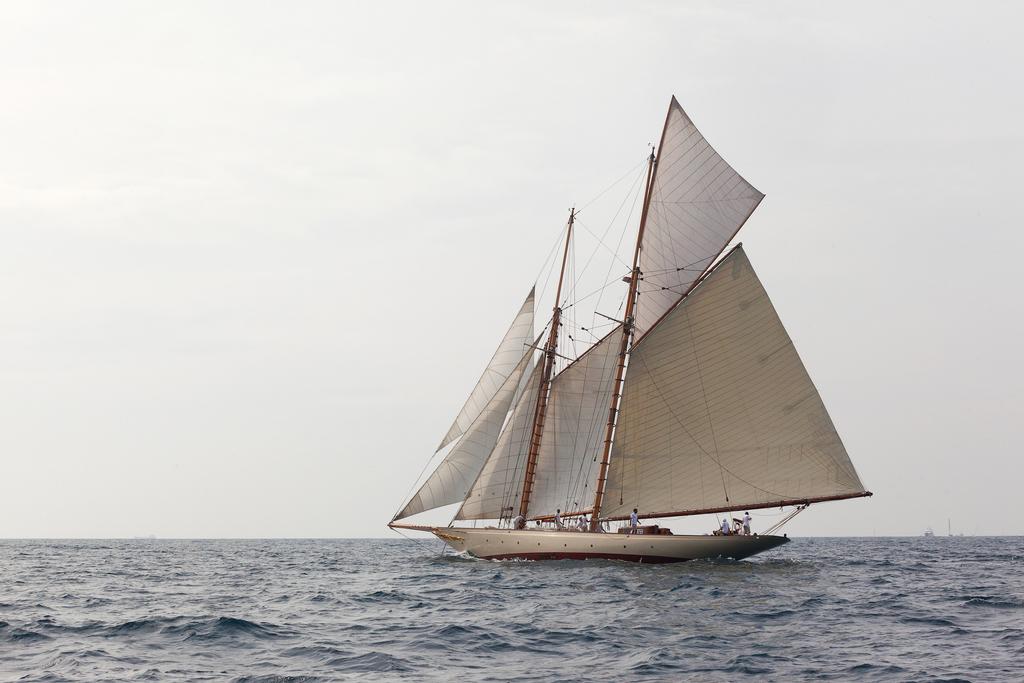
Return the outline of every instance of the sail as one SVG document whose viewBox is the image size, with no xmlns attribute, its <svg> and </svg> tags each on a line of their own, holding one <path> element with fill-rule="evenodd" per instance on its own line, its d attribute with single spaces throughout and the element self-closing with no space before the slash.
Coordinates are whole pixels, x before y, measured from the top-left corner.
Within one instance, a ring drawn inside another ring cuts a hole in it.
<svg viewBox="0 0 1024 683">
<path fill-rule="evenodd" d="M 712 264 L 763 198 L 762 194 L 740 176 L 709 144 L 673 96 L 659 150 L 639 260 L 642 280 L 639 284 L 635 318 L 637 339 L 647 332 L 689 289 Z"/>
<path fill-rule="evenodd" d="M 530 443 L 530 437 L 539 390 L 543 362 L 535 364 L 525 388 L 520 394 L 511 415 L 498 439 L 497 443 L 465 498 L 463 504 L 455 516 L 456 519 L 496 519 L 510 516 L 510 511 L 518 508 Z"/>
<path fill-rule="evenodd" d="M 521 308 L 460 412 L 437 449 L 439 451 L 464 433 L 474 422 L 503 384 L 523 356 L 526 345 L 533 339 L 534 325 L 534 304 L 535 288 L 532 288 Z"/>
<path fill-rule="evenodd" d="M 413 497 L 394 519 L 401 519 L 428 510 L 462 501 L 467 494 L 494 448 L 513 401 L 518 396 L 521 379 L 526 370 L 533 355 L 533 348 L 528 348 L 523 354 L 520 361 L 452 450 L 442 461 Z"/>
<path fill-rule="evenodd" d="M 590 507 L 593 499 L 593 490 L 602 452 L 621 335 L 621 325 L 588 350 L 584 355 L 554 378 L 552 382 L 529 511 L 530 516 L 554 515 L 556 510 L 575 511 Z"/>
<path fill-rule="evenodd" d="M 628 514 L 635 506 L 643 513 L 680 513 L 738 508 L 807 499 L 867 495 L 817 391 L 742 248 L 736 248 L 631 352 L 602 515 L 612 517 Z"/>
</svg>

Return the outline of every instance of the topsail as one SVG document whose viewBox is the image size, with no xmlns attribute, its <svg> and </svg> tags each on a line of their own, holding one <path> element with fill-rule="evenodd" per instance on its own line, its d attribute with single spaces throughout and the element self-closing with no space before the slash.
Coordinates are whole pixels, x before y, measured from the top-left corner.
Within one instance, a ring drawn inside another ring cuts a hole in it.
<svg viewBox="0 0 1024 683">
<path fill-rule="evenodd" d="M 635 338 L 642 336 L 682 297 L 722 252 L 763 198 L 763 194 L 746 181 L 713 149 L 673 96 L 670 106 L 654 172 L 648 215 L 642 242 L 639 263 L 641 273 L 636 308 Z"/>
</svg>

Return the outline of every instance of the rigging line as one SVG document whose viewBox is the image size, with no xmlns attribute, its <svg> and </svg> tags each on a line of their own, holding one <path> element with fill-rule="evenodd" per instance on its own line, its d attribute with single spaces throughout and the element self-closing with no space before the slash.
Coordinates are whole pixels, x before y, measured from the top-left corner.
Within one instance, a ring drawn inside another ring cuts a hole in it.
<svg viewBox="0 0 1024 683">
<path fill-rule="evenodd" d="M 647 161 L 646 154 L 642 161 L 632 168 L 593 198 L 576 211 L 577 215 L 583 210 L 587 208 L 593 204 L 605 194 L 632 174 L 636 172 L 638 168 L 643 168 Z"/>
<path fill-rule="evenodd" d="M 392 521 L 398 520 L 398 516 L 411 501 L 411 495 L 421 481 L 427 469 L 434 460 L 440 451 L 436 451 L 430 458 L 428 458 L 419 474 L 412 484 L 404 497 L 404 501 L 396 511 L 395 515 L 392 519 Z M 446 454 L 437 465 L 439 467 L 441 463 L 447 455 Z M 425 485 L 427 481 L 423 481 L 422 484 Z M 461 441 L 461 437 L 457 440 Z"/>
<path fill-rule="evenodd" d="M 604 285 L 582 297 L 578 298 L 571 306 L 575 306 L 591 297 L 596 295 L 611 286 L 616 285 L 621 282 L 620 277 L 607 282 Z M 604 323 L 593 322 L 592 327 L 596 327 Z M 595 320 L 596 322 L 596 315 Z"/>
<path fill-rule="evenodd" d="M 535 279 L 535 282 L 539 281 L 542 274 L 547 270 L 547 275 L 541 288 L 536 297 L 537 301 L 541 300 L 546 291 L 551 279 L 555 265 L 554 256 L 558 247 L 563 241 L 563 235 L 568 226 L 563 226 L 563 229 L 559 232 L 555 241 L 549 253 Z"/>
<path fill-rule="evenodd" d="M 404 538 L 404 539 L 413 541 L 420 544 L 425 544 L 429 545 L 429 541 L 408 536 L 395 527 L 388 527 L 390 528 Z"/>
<path fill-rule="evenodd" d="M 620 249 L 632 216 L 635 210 L 636 204 L 640 194 L 639 190 L 642 184 L 638 183 L 633 195 L 633 200 L 630 205 L 630 208 L 623 223 L 623 226 L 616 248 L 617 253 Z M 596 320 L 596 309 L 599 308 L 603 298 L 603 288 L 595 306 L 595 313 L 592 317 L 591 322 L 592 327 Z M 604 279 L 606 281 L 609 279 L 612 269 L 615 264 L 614 261 L 609 263 L 608 270 Z M 616 218 L 621 210 L 621 205 L 619 210 L 616 214 Z M 630 274 L 632 277 L 632 270 Z"/>
<path fill-rule="evenodd" d="M 644 176 L 644 172 L 642 169 L 634 179 L 619 205 L 609 221 L 601 237 L 598 238 L 588 227 L 584 225 L 588 232 L 595 236 L 599 246 L 603 246 L 611 252 L 614 258 L 624 264 L 627 269 L 630 269 L 630 264 L 624 262 L 618 255 L 618 251 L 621 246 L 622 238 L 621 234 L 615 250 L 608 248 L 604 241 L 611 229 L 618 219 L 624 207 L 630 196 L 634 197 L 633 205 L 635 205 L 635 199 L 641 184 L 641 180 Z M 587 263 L 584 267 L 583 272 L 586 272 L 597 253 L 597 249 L 595 249 Z M 632 214 L 632 205 L 631 207 L 629 216 Z M 626 225 L 628 225 L 628 215 L 627 217 Z"/>
<path fill-rule="evenodd" d="M 765 535 L 770 535 L 774 533 L 808 507 L 810 503 L 802 505 L 798 505 L 795 509 L 782 519 L 767 529 L 766 531 L 762 532 Z"/>
<path fill-rule="evenodd" d="M 606 245 L 605 240 L 609 232 L 616 222 L 630 196 L 636 192 L 644 175 L 642 170 L 636 176 L 613 215 L 609 221 L 600 238 L 584 224 L 583 226 L 597 241 L 597 246 L 602 246 L 610 252 L 613 258 L 620 261 L 628 270 L 630 266 L 621 259 L 616 251 Z M 580 278 L 587 271 L 597 255 L 599 249 L 595 248 L 580 273 Z M 621 245 L 621 235 L 616 249 Z"/>
<path fill-rule="evenodd" d="M 604 247 L 611 255 L 615 259 L 619 261 L 627 270 L 630 266 L 626 261 L 603 241 L 602 237 L 600 237 L 583 222 L 578 220 L 577 220 L 576 224 L 582 226 L 597 242 L 597 246 Z M 597 250 L 595 249 L 594 253 L 588 261 L 581 273 L 581 275 L 586 271 L 586 267 L 589 266 L 596 254 Z"/>
<path fill-rule="evenodd" d="M 647 276 L 656 275 L 684 271 L 703 272 L 708 269 L 705 267 L 696 268 L 700 263 L 708 261 L 708 258 L 704 258 L 684 265 L 683 266 L 649 270 L 644 270 L 642 275 Z"/>
</svg>

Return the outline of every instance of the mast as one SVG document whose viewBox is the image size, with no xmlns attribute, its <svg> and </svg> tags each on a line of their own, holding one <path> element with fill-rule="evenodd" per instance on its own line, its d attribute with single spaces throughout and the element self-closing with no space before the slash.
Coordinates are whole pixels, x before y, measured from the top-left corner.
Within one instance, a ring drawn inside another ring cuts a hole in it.
<svg viewBox="0 0 1024 683">
<path fill-rule="evenodd" d="M 595 495 L 590 525 L 590 531 L 596 531 L 600 522 L 601 507 L 603 502 L 608 467 L 621 395 L 629 344 L 634 323 L 633 313 L 640 276 L 639 260 L 644 231 L 646 225 L 656 168 L 656 157 L 653 149 L 648 159 L 648 169 L 644 201 L 634 254 L 617 364 L 605 435 L 604 446 L 595 489 Z M 664 136 L 663 129 L 662 144 Z"/>
<path fill-rule="evenodd" d="M 575 215 L 575 208 L 571 209 L 567 227 L 566 238 L 556 292 L 550 331 L 547 341 L 543 350 L 544 354 L 543 365 L 538 397 L 534 412 L 531 436 L 519 509 L 519 513 L 525 520 L 527 516 L 536 472 L 536 465 L 539 454 L 546 416 L 546 412 L 557 349 L 558 332 L 560 324 L 561 306 L 561 295 Z"/>
</svg>

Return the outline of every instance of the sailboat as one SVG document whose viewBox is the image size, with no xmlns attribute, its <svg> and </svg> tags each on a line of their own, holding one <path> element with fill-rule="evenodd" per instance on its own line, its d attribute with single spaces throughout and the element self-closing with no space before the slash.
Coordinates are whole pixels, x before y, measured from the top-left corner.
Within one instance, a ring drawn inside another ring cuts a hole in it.
<svg viewBox="0 0 1024 683">
<path fill-rule="evenodd" d="M 630 268 L 621 279 L 626 290 L 622 316 L 605 316 L 614 327 L 575 358 L 558 351 L 563 320 L 566 267 L 577 212 L 570 211 L 551 316 L 539 337 L 534 330 L 535 289 L 530 291 L 472 392 L 434 454 L 442 459 L 390 521 L 390 528 L 430 532 L 456 550 L 485 559 L 607 559 L 659 564 L 706 558 L 745 558 L 787 543 L 788 536 L 750 532 L 733 525 L 732 512 L 791 507 L 783 522 L 815 503 L 868 496 L 824 405 L 741 244 L 726 250 L 764 197 L 712 148 L 673 96 L 659 143 L 647 157 L 642 206 Z M 711 514 L 726 515 L 720 532 L 676 535 L 655 520 Z M 448 525 L 416 524 L 408 518 L 454 504 L 459 507 Z M 630 523 L 612 532 L 608 523 L 626 521 Z"/>
</svg>

